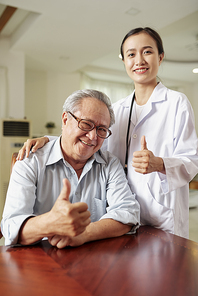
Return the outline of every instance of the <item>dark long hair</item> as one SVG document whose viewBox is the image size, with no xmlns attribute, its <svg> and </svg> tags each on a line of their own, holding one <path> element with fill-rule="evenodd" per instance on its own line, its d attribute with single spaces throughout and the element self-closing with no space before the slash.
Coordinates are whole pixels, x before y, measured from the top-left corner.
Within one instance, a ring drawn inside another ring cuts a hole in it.
<svg viewBox="0 0 198 296">
<path fill-rule="evenodd" d="M 125 41 L 131 36 L 134 35 L 138 34 L 142 32 L 149 34 L 155 41 L 157 45 L 158 51 L 159 55 L 160 54 L 164 53 L 163 43 L 161 38 L 159 34 L 154 30 L 149 27 L 141 28 L 143 27 L 139 27 L 134 29 L 133 29 L 128 32 L 124 38 L 121 44 L 120 51 L 122 58 L 123 61 L 124 59 L 123 46 Z"/>
</svg>

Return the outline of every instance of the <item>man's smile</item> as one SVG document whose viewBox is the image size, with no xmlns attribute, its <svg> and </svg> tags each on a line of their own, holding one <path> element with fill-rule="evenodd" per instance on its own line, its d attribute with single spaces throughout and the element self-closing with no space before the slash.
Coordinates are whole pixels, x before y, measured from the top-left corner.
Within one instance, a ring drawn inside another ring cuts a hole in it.
<svg viewBox="0 0 198 296">
<path fill-rule="evenodd" d="M 88 146 L 95 146 L 92 144 L 90 144 L 80 139 L 79 139 L 82 143 Z"/>
</svg>

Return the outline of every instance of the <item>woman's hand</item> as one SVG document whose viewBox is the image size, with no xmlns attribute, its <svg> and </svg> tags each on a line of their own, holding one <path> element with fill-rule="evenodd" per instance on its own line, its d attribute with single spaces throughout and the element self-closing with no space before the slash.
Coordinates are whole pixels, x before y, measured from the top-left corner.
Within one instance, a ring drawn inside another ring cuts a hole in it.
<svg viewBox="0 0 198 296">
<path fill-rule="evenodd" d="M 33 153 L 34 152 L 38 151 L 36 150 L 44 146 L 50 140 L 46 137 L 42 137 L 40 138 L 28 139 L 24 144 L 22 148 L 20 149 L 18 153 L 17 160 L 21 160 L 25 157 L 28 157 L 30 153 L 30 149 Z"/>
<path fill-rule="evenodd" d="M 132 165 L 135 169 L 135 171 L 139 173 L 146 174 L 153 172 L 160 172 L 164 174 L 165 174 L 165 169 L 163 159 L 159 157 L 154 156 L 154 154 L 150 151 L 148 150 L 147 145 L 145 138 L 145 136 L 142 136 L 141 141 L 141 151 L 137 151 L 133 153 Z"/>
</svg>

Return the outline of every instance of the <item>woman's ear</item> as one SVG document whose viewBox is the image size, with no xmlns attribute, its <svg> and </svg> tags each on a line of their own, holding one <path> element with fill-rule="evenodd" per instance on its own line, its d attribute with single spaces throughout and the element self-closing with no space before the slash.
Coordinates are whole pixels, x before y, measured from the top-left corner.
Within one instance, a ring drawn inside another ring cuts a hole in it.
<svg viewBox="0 0 198 296">
<path fill-rule="evenodd" d="M 160 54 L 159 57 L 159 64 L 160 66 L 164 58 L 164 52 Z"/>
</svg>

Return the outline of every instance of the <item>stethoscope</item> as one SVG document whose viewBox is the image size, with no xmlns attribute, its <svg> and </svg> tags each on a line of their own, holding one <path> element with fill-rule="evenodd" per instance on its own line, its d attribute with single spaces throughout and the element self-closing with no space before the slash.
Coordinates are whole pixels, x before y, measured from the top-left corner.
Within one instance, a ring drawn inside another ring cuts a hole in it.
<svg viewBox="0 0 198 296">
<path fill-rule="evenodd" d="M 133 106 L 133 105 L 135 98 L 135 93 L 134 91 L 133 97 L 131 103 L 129 116 L 128 123 L 127 133 L 126 140 L 126 147 L 125 162 L 124 170 L 127 177 L 128 169 L 127 165 L 128 161 L 128 157 L 129 143 L 129 134 L 131 122 L 131 117 Z"/>
</svg>

